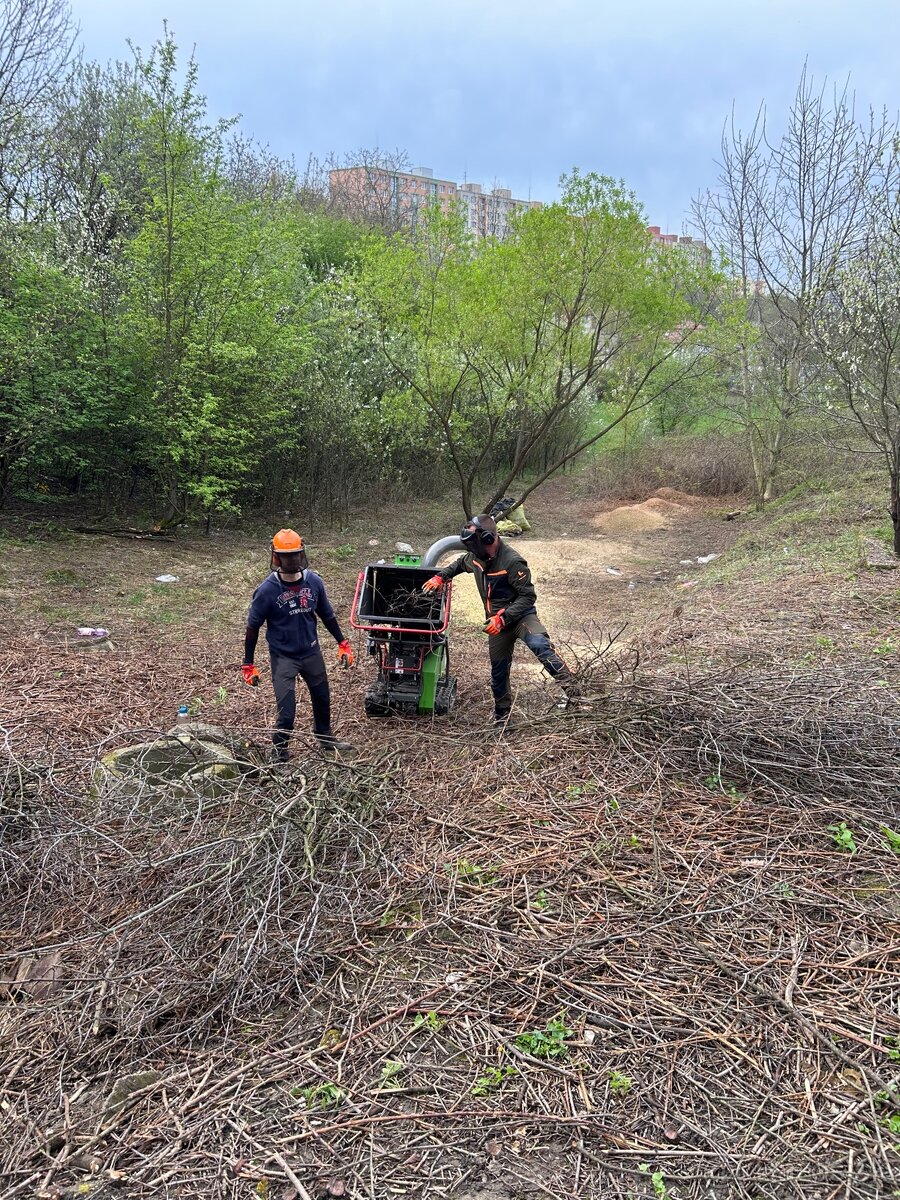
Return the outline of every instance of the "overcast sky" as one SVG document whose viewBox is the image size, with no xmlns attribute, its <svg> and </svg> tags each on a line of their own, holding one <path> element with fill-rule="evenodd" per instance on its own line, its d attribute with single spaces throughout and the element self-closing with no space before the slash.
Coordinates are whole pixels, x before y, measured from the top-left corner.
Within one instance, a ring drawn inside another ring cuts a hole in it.
<svg viewBox="0 0 900 1200">
<path fill-rule="evenodd" d="M 161 35 L 165 18 L 186 55 L 194 48 L 212 116 L 242 115 L 242 127 L 283 156 L 305 157 L 370 147 L 405 150 L 415 165 L 431 166 L 437 176 L 511 187 L 516 196 L 548 200 L 558 194 L 558 175 L 574 166 L 623 178 L 637 194 L 652 222 L 680 233 L 693 194 L 714 181 L 716 152 L 723 123 L 734 103 L 740 121 L 747 125 L 764 99 L 774 123 L 785 113 L 805 59 L 817 80 L 851 78 L 859 106 L 900 108 L 900 0 L 548 0 L 225 0 L 72 0 L 87 57 L 102 61 L 129 57 L 128 39 L 145 50 Z"/>
</svg>

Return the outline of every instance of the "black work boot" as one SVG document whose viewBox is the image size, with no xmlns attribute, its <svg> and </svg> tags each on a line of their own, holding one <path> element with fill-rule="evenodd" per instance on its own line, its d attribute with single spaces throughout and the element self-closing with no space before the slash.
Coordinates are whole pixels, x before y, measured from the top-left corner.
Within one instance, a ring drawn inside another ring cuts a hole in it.
<svg viewBox="0 0 900 1200">
<path fill-rule="evenodd" d="M 324 734 L 320 734 L 316 733 L 316 738 L 322 750 L 328 752 L 346 753 L 354 750 L 352 743 L 336 738 L 332 733 Z"/>
<path fill-rule="evenodd" d="M 511 713 L 511 708 L 503 708 L 495 707 L 494 716 L 494 723 L 498 732 L 502 732 L 507 728 Z"/>
<path fill-rule="evenodd" d="M 287 762 L 289 758 L 289 754 L 286 744 L 280 743 L 273 743 L 269 756 L 269 761 L 274 764 L 279 764 Z"/>
</svg>

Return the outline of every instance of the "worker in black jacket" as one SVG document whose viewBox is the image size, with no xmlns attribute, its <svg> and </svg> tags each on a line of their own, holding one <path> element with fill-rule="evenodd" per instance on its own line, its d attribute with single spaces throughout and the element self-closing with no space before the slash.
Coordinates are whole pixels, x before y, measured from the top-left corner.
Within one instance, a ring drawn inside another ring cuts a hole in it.
<svg viewBox="0 0 900 1200">
<path fill-rule="evenodd" d="M 448 580 L 464 571 L 473 573 L 485 609 L 486 621 L 484 631 L 489 634 L 489 654 L 491 665 L 491 684 L 495 705 L 495 719 L 500 725 L 506 721 L 511 710 L 510 671 L 515 642 L 520 637 L 547 671 L 562 687 L 568 698 L 574 698 L 578 691 L 572 673 L 555 649 L 545 628 L 537 616 L 535 590 L 528 565 L 523 557 L 503 542 L 497 532 L 496 523 L 490 515 L 482 514 L 467 522 L 460 535 L 468 552 L 425 582 L 422 589 L 427 592 L 439 591 Z"/>
</svg>

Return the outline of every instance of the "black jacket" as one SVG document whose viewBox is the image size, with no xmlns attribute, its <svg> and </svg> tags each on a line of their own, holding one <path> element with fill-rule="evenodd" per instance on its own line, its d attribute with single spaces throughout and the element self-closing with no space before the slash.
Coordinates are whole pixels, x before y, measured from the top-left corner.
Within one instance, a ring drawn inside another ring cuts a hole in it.
<svg viewBox="0 0 900 1200">
<path fill-rule="evenodd" d="M 524 617 L 536 612 L 536 594 L 527 561 L 502 541 L 497 553 L 492 559 L 481 559 L 472 553 L 466 553 L 449 566 L 438 572 L 443 579 L 450 579 L 464 571 L 475 574 L 476 583 L 488 617 L 503 611 L 505 624 L 509 626 L 516 623 Z"/>
</svg>

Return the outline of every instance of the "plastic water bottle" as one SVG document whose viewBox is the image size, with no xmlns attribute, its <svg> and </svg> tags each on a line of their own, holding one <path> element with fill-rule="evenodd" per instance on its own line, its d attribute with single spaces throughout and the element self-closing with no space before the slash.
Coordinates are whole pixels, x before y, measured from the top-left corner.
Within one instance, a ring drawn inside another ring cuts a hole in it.
<svg viewBox="0 0 900 1200">
<path fill-rule="evenodd" d="M 178 710 L 176 724 L 187 724 L 190 720 L 190 716 L 188 706 L 182 703 Z"/>
</svg>

